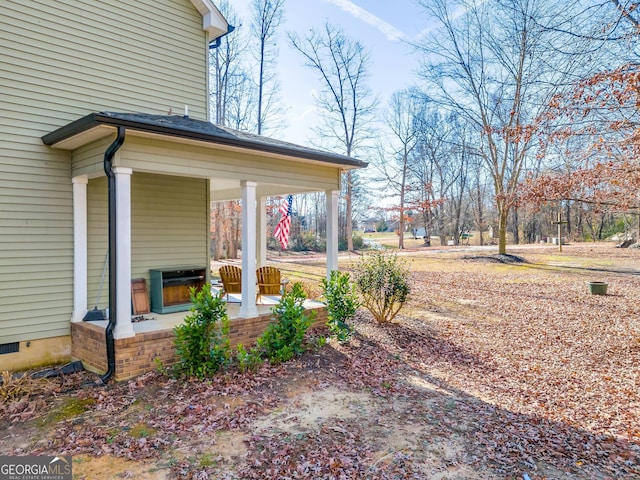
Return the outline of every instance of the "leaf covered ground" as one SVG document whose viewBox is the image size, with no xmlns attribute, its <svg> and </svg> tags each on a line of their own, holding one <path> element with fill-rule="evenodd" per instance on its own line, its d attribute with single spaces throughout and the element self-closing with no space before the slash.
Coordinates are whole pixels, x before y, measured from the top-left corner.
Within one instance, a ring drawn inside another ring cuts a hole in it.
<svg viewBox="0 0 640 480">
<path fill-rule="evenodd" d="M 619 250 L 609 246 L 567 246 L 562 254 L 546 248 L 510 249 L 521 261 L 505 262 L 485 251 L 438 252 L 428 249 L 403 255 L 411 265 L 413 288 L 410 302 L 392 325 L 377 325 L 366 311 L 359 311 L 355 320 L 356 335 L 348 346 L 332 342 L 284 365 L 264 366 L 254 374 L 228 372 L 206 381 L 177 380 L 154 372 L 126 382 L 100 387 L 90 383 L 97 378 L 86 372 L 52 380 L 0 406 L 0 451 L 9 454 L 73 454 L 75 478 L 129 478 L 227 479 L 298 478 L 443 479 L 546 478 L 599 479 L 640 478 L 640 281 L 637 250 Z M 608 281 L 610 290 L 606 296 L 588 295 L 589 280 Z"/>
</svg>

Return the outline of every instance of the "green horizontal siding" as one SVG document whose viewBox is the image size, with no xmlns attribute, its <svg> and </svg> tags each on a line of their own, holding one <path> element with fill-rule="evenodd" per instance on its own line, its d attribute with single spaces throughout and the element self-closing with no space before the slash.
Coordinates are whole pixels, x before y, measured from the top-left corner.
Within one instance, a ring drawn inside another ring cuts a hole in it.
<svg viewBox="0 0 640 480">
<path fill-rule="evenodd" d="M 10 138 L 11 142 L 5 137 L 0 140 L 0 343 L 37 339 L 68 334 L 72 307 L 72 286 L 73 282 L 72 259 L 72 188 L 70 178 L 70 158 L 63 152 L 50 152 L 37 137 L 21 135 Z"/>
<path fill-rule="evenodd" d="M 144 278 L 149 282 L 149 269 L 184 266 L 207 266 L 208 225 L 207 180 L 140 173 L 134 172 L 131 178 L 132 278 Z M 103 269 L 108 242 L 107 195 L 107 183 L 105 178 L 89 180 L 88 191 L 88 299 L 90 307 L 95 304 Z M 99 308 L 108 306 L 108 267 L 100 297 Z"/>
<path fill-rule="evenodd" d="M 49 148 L 42 144 L 41 136 L 94 111 L 116 111 L 166 114 L 171 109 L 179 114 L 187 104 L 193 118 L 206 119 L 208 98 L 206 90 L 206 36 L 202 29 L 202 18 L 189 0 L 11 0 L 0 2 L 0 247 L 0 343 L 68 335 L 72 308 L 73 276 L 73 209 L 70 153 Z M 91 181 L 89 188 L 92 241 L 89 248 L 90 306 L 94 303 L 106 251 L 106 181 Z M 110 138 L 78 153 L 76 164 L 94 174 L 101 174 L 102 156 Z M 105 303 L 108 293 L 105 287 L 101 303 Z"/>
<path fill-rule="evenodd" d="M 202 19 L 189 0 L 128 0 L 104 0 L 97 2 L 91 0 L 27 1 L 3 2 L 0 24 L 0 44 L 11 46 L 3 50 L 3 58 L 0 64 L 0 76 L 6 80 L 8 108 L 25 114 L 11 122 L 14 129 L 32 128 L 28 123 L 34 121 L 45 133 L 91 111 L 106 110 L 159 113 L 166 113 L 171 109 L 180 113 L 186 104 L 194 118 L 207 119 L 205 34 L 202 30 Z"/>
<path fill-rule="evenodd" d="M 208 181 L 201 179 L 139 173 L 132 177 L 132 277 L 144 277 L 149 283 L 149 269 L 185 266 L 199 266 L 206 267 L 208 247 L 208 206 L 207 197 Z"/>
</svg>

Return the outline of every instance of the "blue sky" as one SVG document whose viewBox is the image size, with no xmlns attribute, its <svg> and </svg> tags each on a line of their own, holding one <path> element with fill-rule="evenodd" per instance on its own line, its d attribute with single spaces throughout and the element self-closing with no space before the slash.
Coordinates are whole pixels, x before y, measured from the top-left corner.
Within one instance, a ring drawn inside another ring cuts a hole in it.
<svg viewBox="0 0 640 480">
<path fill-rule="evenodd" d="M 315 71 L 303 65 L 303 57 L 289 46 L 285 33 L 291 31 L 303 36 L 312 28 L 321 29 L 327 19 L 333 24 L 341 26 L 349 36 L 365 45 L 371 55 L 371 63 L 369 85 L 373 92 L 379 97 L 381 105 L 385 105 L 391 93 L 415 83 L 414 71 L 418 68 L 418 59 L 411 49 L 403 40 L 415 40 L 428 23 L 422 9 L 412 0 L 287 0 L 285 7 L 285 22 L 280 40 L 280 54 L 278 68 L 282 102 L 288 127 L 274 136 L 295 143 L 308 143 L 313 134 L 312 128 L 318 116 L 314 111 L 313 91 L 321 86 Z M 233 0 L 232 4 L 247 25 L 250 0 Z"/>
</svg>

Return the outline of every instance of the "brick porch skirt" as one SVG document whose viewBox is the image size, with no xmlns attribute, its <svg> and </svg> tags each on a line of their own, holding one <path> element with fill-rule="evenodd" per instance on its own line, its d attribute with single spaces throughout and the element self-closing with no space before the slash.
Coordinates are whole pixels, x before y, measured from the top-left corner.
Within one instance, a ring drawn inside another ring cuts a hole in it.
<svg viewBox="0 0 640 480">
<path fill-rule="evenodd" d="M 177 361 L 174 342 L 175 336 L 172 328 L 162 330 L 143 332 L 138 333 L 133 337 L 114 340 L 116 369 L 113 378 L 117 381 L 125 380 L 156 369 L 158 359 L 166 368 L 174 365 Z M 72 348 L 72 359 L 81 360 L 86 369 L 96 373 L 103 374 L 107 369 L 105 337 L 105 327 L 89 322 L 73 322 L 71 326 Z M 268 313 L 254 318 L 230 318 L 230 341 L 232 348 L 241 343 L 246 346 L 253 345 L 258 337 L 272 320 L 272 315 Z M 320 326 L 325 324 L 327 320 L 327 307 L 317 307 L 309 309 L 317 312 L 312 326 Z"/>
</svg>

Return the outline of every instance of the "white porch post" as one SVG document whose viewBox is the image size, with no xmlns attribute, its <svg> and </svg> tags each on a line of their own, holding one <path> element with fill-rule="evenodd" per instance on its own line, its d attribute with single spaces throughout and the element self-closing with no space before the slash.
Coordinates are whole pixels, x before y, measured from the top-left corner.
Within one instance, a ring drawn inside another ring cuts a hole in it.
<svg viewBox="0 0 640 480">
<path fill-rule="evenodd" d="M 116 202 L 117 236 L 116 241 L 117 245 L 116 272 L 117 305 L 115 306 L 117 313 L 117 323 L 114 330 L 114 339 L 136 336 L 131 321 L 131 181 L 132 169 L 123 167 L 114 167 L 117 197 Z"/>
<path fill-rule="evenodd" d="M 240 317 L 248 318 L 257 317 L 258 313 L 256 305 L 256 197 L 256 191 L 257 183 L 249 181 L 242 181 L 242 280 L 241 284 L 242 296 L 242 301 L 239 313 Z"/>
<path fill-rule="evenodd" d="M 328 190 L 325 192 L 326 200 L 326 248 L 327 278 L 329 278 L 331 270 L 338 270 L 338 205 L 339 191 L 335 190 Z"/>
<path fill-rule="evenodd" d="M 257 266 L 260 267 L 265 266 L 267 262 L 267 226 L 266 203 L 266 196 L 260 196 L 258 200 L 257 237 Z"/>
<path fill-rule="evenodd" d="M 72 178 L 73 206 L 73 254 L 74 262 L 73 293 L 73 310 L 71 320 L 73 322 L 81 322 L 87 311 L 87 280 L 88 276 L 87 257 L 88 248 L 87 225 L 87 192 L 88 178 L 85 174 Z"/>
</svg>

